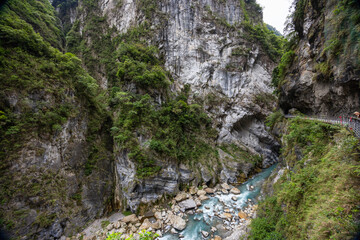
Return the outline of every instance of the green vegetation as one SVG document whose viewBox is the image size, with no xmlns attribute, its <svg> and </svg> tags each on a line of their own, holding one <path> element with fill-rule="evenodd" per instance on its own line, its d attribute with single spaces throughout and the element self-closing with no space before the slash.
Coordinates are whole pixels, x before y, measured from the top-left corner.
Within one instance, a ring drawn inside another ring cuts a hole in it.
<svg viewBox="0 0 360 240">
<path fill-rule="evenodd" d="M 82 62 L 72 53 L 61 53 L 63 37 L 59 29 L 55 12 L 49 1 L 29 1 L 11 0 L 2 5 L 0 15 L 0 80 L 1 84 L 0 99 L 0 203 L 2 223 L 1 227 L 5 226 L 8 230 L 21 235 L 28 224 L 27 220 L 29 211 L 22 212 L 9 210 L 8 205 L 13 199 L 20 199 L 25 204 L 38 212 L 36 219 L 30 224 L 35 229 L 50 227 L 54 222 L 65 215 L 69 217 L 73 214 L 71 207 L 82 204 L 81 189 L 70 196 L 66 190 L 68 182 L 58 172 L 54 172 L 49 165 L 44 166 L 34 160 L 45 157 L 45 149 L 41 144 L 36 146 L 32 143 L 34 139 L 42 139 L 38 142 L 51 142 L 54 136 L 58 136 L 63 129 L 65 124 L 71 120 L 75 122 L 84 119 L 87 123 L 87 129 L 86 136 L 89 149 L 84 148 L 85 158 L 88 149 L 90 165 L 78 161 L 75 168 L 82 174 L 83 164 L 90 175 L 100 156 L 93 153 L 92 149 L 97 146 L 98 152 L 104 153 L 104 143 L 99 145 L 99 131 L 108 117 L 104 107 L 106 103 L 103 92 L 99 88 L 96 80 L 87 73 L 82 66 Z M 22 148 L 34 155 L 25 157 L 28 161 L 20 174 L 16 174 L 8 168 L 21 162 Z M 53 212 L 54 206 L 65 206 L 63 212 Z"/>
<path fill-rule="evenodd" d="M 135 239 L 143 240 L 153 240 L 160 236 L 156 233 L 150 232 L 144 230 L 139 233 L 139 237 L 137 238 Z M 106 240 L 134 240 L 135 238 L 132 236 L 129 237 L 125 239 L 126 238 L 122 237 L 122 233 L 108 233 Z"/>
<path fill-rule="evenodd" d="M 332 1 L 336 6 L 334 12 L 333 11 L 334 16 L 325 27 L 325 32 L 327 36 L 326 40 L 327 40 L 324 52 L 329 54 L 330 60 L 332 60 L 344 63 L 344 65 L 351 63 L 356 70 L 360 69 L 360 45 L 359 41 L 360 37 L 360 6 L 358 1 L 354 0 L 343 0 L 339 1 Z"/>
<path fill-rule="evenodd" d="M 264 50 L 268 55 L 270 59 L 276 62 L 282 56 L 283 52 L 283 46 L 285 42 L 284 38 L 276 35 L 266 27 L 266 25 L 262 23 L 255 25 L 249 21 L 245 21 L 242 23 L 246 32 L 246 34 L 247 35 L 243 36 L 251 42 L 259 42 Z"/>
<path fill-rule="evenodd" d="M 210 139 L 216 136 L 216 132 L 211 128 L 211 121 L 203 111 L 202 107 L 196 104 L 189 104 L 186 91 L 173 99 L 171 99 L 157 107 L 153 100 L 148 94 L 142 95 L 128 93 L 120 91 L 115 91 L 112 101 L 118 109 L 114 127 L 112 129 L 115 141 L 125 148 L 130 150 L 129 157 L 137 162 L 137 173 L 139 177 L 145 177 L 153 175 L 160 170 L 155 160 L 161 156 L 173 161 L 184 162 L 198 161 L 201 156 L 208 153 L 211 147 L 204 139 Z M 146 144 L 140 144 L 138 137 L 140 134 L 147 139 Z"/>
<path fill-rule="evenodd" d="M 252 229 L 250 239 L 351 239 L 359 229 L 354 220 L 359 211 L 359 194 L 360 178 L 355 169 L 360 169 L 359 158 L 359 149 L 358 140 L 345 129 L 335 126 L 319 122 L 294 119 L 289 121 L 288 132 L 284 137 L 286 143 L 282 150 L 282 155 L 286 165 L 290 167 L 291 171 L 286 171 L 280 180 L 274 185 L 274 193 L 272 197 L 268 197 L 259 205 L 258 218 L 254 219 L 251 224 Z"/>
<path fill-rule="evenodd" d="M 276 35 L 280 37 L 283 36 L 276 28 L 268 24 L 266 24 L 266 27 Z"/>
<path fill-rule="evenodd" d="M 219 148 L 234 158 L 234 159 L 240 161 L 238 162 L 243 162 L 243 161 L 247 162 L 252 163 L 256 166 L 260 165 L 262 161 L 262 157 L 260 155 L 256 155 L 252 153 L 250 153 L 245 147 L 241 148 L 237 145 L 233 144 L 221 144 Z"/>
<path fill-rule="evenodd" d="M 105 221 L 101 221 L 101 226 L 104 230 L 110 223 L 110 221 L 106 220 Z"/>
<path fill-rule="evenodd" d="M 281 60 L 279 64 L 274 70 L 272 74 L 272 84 L 273 86 L 278 88 L 279 89 L 284 83 L 285 78 L 286 74 L 293 62 L 296 56 L 294 51 L 292 50 L 285 52 L 284 54 L 281 58 Z"/>
<path fill-rule="evenodd" d="M 279 122 L 283 119 L 283 115 L 280 111 L 279 109 L 278 111 L 276 111 L 272 113 L 267 117 L 265 122 L 266 124 L 266 126 L 270 127 L 272 130 L 275 125 L 275 124 Z"/>
<path fill-rule="evenodd" d="M 167 88 L 171 83 L 169 79 L 170 74 L 163 69 L 160 65 L 160 61 L 156 56 L 158 50 L 154 47 L 146 47 L 140 44 L 128 44 L 122 43 L 119 47 L 118 54 L 120 63 L 118 70 L 117 75 L 121 80 L 123 82 L 131 82 L 135 83 L 136 87 L 144 90 L 148 90 L 149 88 L 161 90 Z"/>
</svg>

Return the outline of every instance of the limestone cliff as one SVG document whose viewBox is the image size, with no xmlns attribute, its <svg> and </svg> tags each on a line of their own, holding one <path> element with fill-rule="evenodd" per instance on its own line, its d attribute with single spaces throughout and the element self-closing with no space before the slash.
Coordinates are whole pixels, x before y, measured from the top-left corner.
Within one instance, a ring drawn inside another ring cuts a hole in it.
<svg viewBox="0 0 360 240">
<path fill-rule="evenodd" d="M 271 46 L 264 44 L 256 31 L 264 31 L 261 26 L 262 22 L 261 10 L 255 1 L 217 1 L 213 0 L 193 1 L 160 1 L 155 3 L 150 1 L 111 1 L 95 1 L 96 17 L 102 19 L 103 29 L 100 34 L 122 34 L 124 41 L 135 41 L 129 37 L 134 35 L 148 44 L 158 47 L 166 68 L 175 80 L 172 86 L 173 91 L 179 91 L 187 85 L 191 87 L 191 100 L 203 102 L 206 110 L 213 120 L 216 128 L 219 132 L 216 142 L 221 143 L 242 145 L 253 153 L 263 156 L 263 167 L 267 167 L 277 161 L 278 144 L 266 131 L 263 123 L 266 115 L 274 108 L 274 99 L 271 94 L 273 90 L 270 86 L 271 74 L 279 53 L 270 51 L 281 46 L 275 38 Z M 117 205 L 123 207 L 123 198 L 127 198 L 127 204 L 133 211 L 142 203 L 154 201 L 166 193 L 171 194 L 177 191 L 179 184 L 195 184 L 200 181 L 215 183 L 219 174 L 221 181 L 236 181 L 242 172 L 246 177 L 251 168 L 240 162 L 226 162 L 224 157 L 219 165 L 216 160 L 201 164 L 192 172 L 191 166 L 158 162 L 163 168 L 156 178 L 142 180 L 136 178 L 136 165 L 121 148 L 116 147 L 114 151 L 116 161 L 117 181 L 115 194 Z M 80 12 L 75 21 L 79 35 L 83 36 L 89 48 L 95 40 L 88 29 L 89 15 L 87 11 Z M 112 87 L 113 76 L 105 71 L 98 78 L 102 87 Z M 80 1 L 79 5 L 86 9 L 86 4 Z M 89 49 L 94 54 L 100 54 L 93 50 L 95 46 Z M 96 69 L 106 69 L 98 65 Z"/>
<path fill-rule="evenodd" d="M 246 178 L 258 167 L 266 167 L 277 161 L 278 144 L 264 128 L 264 118 L 275 106 L 270 85 L 271 73 L 280 55 L 281 41 L 263 25 L 261 10 L 254 0 L 234 1 L 202 0 L 198 1 L 102 0 L 65 1 L 57 0 L 51 1 L 54 8 L 46 1 L 27 1 L 9 0 L 1 8 L 0 62 L 2 87 L 0 96 L 1 158 L 1 223 L 15 236 L 21 236 L 25 239 L 57 239 L 62 235 L 72 235 L 90 221 L 114 209 L 128 209 L 135 211 L 145 205 L 177 192 L 185 185 L 196 185 L 200 183 L 235 182 Z M 130 71 L 135 65 L 136 71 Z"/>
<path fill-rule="evenodd" d="M 358 1 L 334 1 L 330 0 L 314 1 L 305 0 L 303 1 L 296 1 L 296 9 L 293 15 L 293 26 L 295 37 L 293 38 L 294 44 L 293 46 L 294 52 L 293 58 L 287 68 L 283 83 L 280 89 L 280 105 L 286 112 L 292 108 L 296 108 L 306 114 L 320 114 L 332 116 L 344 114 L 351 114 L 355 111 L 359 111 L 359 73 L 359 48 L 357 40 L 359 37 L 359 32 L 358 28 L 359 24 L 358 16 L 360 7 Z"/>
</svg>

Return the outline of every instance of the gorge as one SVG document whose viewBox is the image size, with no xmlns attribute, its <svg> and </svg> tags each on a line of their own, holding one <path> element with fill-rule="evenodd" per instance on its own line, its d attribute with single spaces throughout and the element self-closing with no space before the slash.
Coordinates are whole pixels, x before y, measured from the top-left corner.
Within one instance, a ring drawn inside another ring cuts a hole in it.
<svg viewBox="0 0 360 240">
<path fill-rule="evenodd" d="M 51 0 L 9 0 L 1 3 L 0 20 L 0 128 L 0 225 L 13 239 L 49 239 L 84 238 L 79 234 L 94 221 L 115 212 L 131 212 L 143 217 L 155 206 L 171 203 L 175 196 L 194 187 L 206 186 L 213 189 L 223 183 L 235 185 L 278 163 L 274 171 L 264 185 L 258 210 L 243 236 L 253 239 L 350 239 L 356 235 L 359 223 L 359 169 L 358 140 L 345 128 L 299 119 L 284 120 L 282 113 L 298 113 L 318 115 L 350 114 L 359 109 L 359 71 L 360 7 L 358 1 L 346 0 L 296 0 L 288 26 L 290 33 L 286 38 L 278 36 L 263 23 L 261 7 L 253 0 Z M 333 198 L 326 207 L 320 202 L 331 194 Z M 320 207 L 325 210 L 317 218 L 313 213 Z M 338 176 L 335 169 L 343 170 L 344 175 Z M 336 192 L 327 189 L 336 185 Z"/>
</svg>

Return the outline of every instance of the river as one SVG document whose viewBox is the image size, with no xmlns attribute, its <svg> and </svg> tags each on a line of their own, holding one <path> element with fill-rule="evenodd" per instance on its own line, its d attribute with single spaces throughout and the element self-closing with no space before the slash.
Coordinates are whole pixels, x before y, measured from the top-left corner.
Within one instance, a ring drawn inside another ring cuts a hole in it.
<svg viewBox="0 0 360 240">
<path fill-rule="evenodd" d="M 223 214 L 225 210 L 237 216 L 238 212 L 246 208 L 249 203 L 248 199 L 251 199 L 251 202 L 256 204 L 263 183 L 270 175 L 276 165 L 273 166 L 262 171 L 262 172 L 255 175 L 250 179 L 237 187 L 241 192 L 239 195 L 229 194 L 216 194 L 212 196 L 208 200 L 204 201 L 202 205 L 199 209 L 201 209 L 202 213 L 197 213 L 189 215 L 187 224 L 185 229 L 177 234 L 172 234 L 168 233 L 159 239 L 164 240 L 178 240 L 180 235 L 184 236 L 180 239 L 187 240 L 203 239 L 201 231 L 211 232 L 211 227 L 216 227 L 217 231 L 213 233 L 223 238 L 230 234 L 232 224 L 233 227 L 240 223 L 239 220 L 232 222 L 227 221 L 215 215 Z M 235 202 L 233 199 L 234 195 L 237 199 Z M 251 186 L 254 186 L 253 190 L 250 190 Z"/>
</svg>

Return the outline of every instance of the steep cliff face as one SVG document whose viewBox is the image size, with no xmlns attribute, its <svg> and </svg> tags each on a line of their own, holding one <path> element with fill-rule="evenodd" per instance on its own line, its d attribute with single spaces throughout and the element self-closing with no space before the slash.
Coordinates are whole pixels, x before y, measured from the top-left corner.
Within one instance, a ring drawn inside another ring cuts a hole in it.
<svg viewBox="0 0 360 240">
<path fill-rule="evenodd" d="M 147 26 L 152 32 L 147 41 L 159 47 L 161 52 L 164 56 L 165 66 L 172 74 L 175 79 L 175 89 L 180 89 L 186 84 L 190 84 L 194 97 L 207 100 L 207 109 L 219 123 L 217 127 L 220 132 L 218 142 L 233 142 L 240 141 L 265 156 L 266 166 L 272 163 L 275 157 L 269 153 L 270 145 L 275 145 L 272 137 L 266 133 L 262 123 L 264 117 L 273 106 L 271 96 L 273 90 L 270 86 L 270 76 L 275 65 L 274 61 L 279 54 L 268 52 L 269 46 L 264 46 L 251 30 L 247 29 L 249 17 L 253 24 L 262 24 L 262 15 L 261 8 L 253 1 L 200 1 L 196 2 L 182 1 L 161 1 L 157 4 L 152 3 L 150 7 L 146 1 L 137 2 L 128 0 L 120 3 L 116 1 L 100 1 L 99 5 L 110 26 L 114 26 L 118 31 L 123 33 L 142 24 Z M 273 48 L 280 48 L 275 40 Z"/>
<path fill-rule="evenodd" d="M 2 84 L 0 98 L 1 156 L 1 223 L 15 236 L 43 239 L 57 239 L 62 235 L 71 236 L 88 222 L 112 209 L 130 209 L 134 211 L 169 194 L 174 194 L 185 185 L 197 185 L 202 182 L 211 185 L 220 182 L 235 182 L 244 180 L 258 167 L 266 167 L 277 161 L 278 144 L 265 130 L 264 119 L 274 106 L 274 98 L 271 94 L 270 75 L 280 54 L 281 41 L 267 30 L 262 23 L 261 10 L 255 1 L 226 1 L 204 0 L 199 1 L 99 0 L 69 1 L 53 0 L 54 10 L 48 1 L 25 1 L 9 0 L 1 9 L 0 63 Z M 79 58 L 72 54 L 59 52 L 64 50 L 76 54 Z M 61 21 L 55 16 L 55 8 Z"/>
<path fill-rule="evenodd" d="M 261 8 L 253 1 L 161 1 L 156 3 L 149 1 L 111 1 L 94 1 L 98 11 L 95 16 L 102 18 L 104 28 L 113 35 L 121 33 L 120 38 L 125 42 L 138 41 L 158 47 L 166 68 L 175 80 L 172 89 L 178 92 L 187 85 L 191 86 L 190 100 L 203 102 L 206 110 L 215 121 L 215 126 L 219 132 L 216 142 L 221 143 L 243 145 L 253 153 L 264 156 L 263 167 L 267 167 L 277 161 L 276 151 L 279 145 L 265 130 L 263 122 L 265 117 L 274 106 L 274 99 L 271 95 L 273 90 L 270 86 L 271 72 L 275 65 L 274 61 L 280 54 L 273 49 L 280 49 L 280 42 L 275 38 L 264 43 L 261 38 L 270 38 L 262 27 Z M 246 163 L 226 162 L 225 158 L 218 163 L 216 159 L 199 164 L 194 172 L 188 164 L 179 165 L 178 163 L 158 162 L 162 169 L 158 176 L 144 181 L 136 178 L 136 165 L 120 147 L 115 150 L 118 180 L 116 193 L 117 205 L 122 206 L 124 195 L 131 209 L 135 210 L 141 202 L 151 202 L 159 198 L 165 193 L 175 193 L 180 185 L 201 182 L 214 183 L 219 180 L 216 176 L 220 175 L 220 181 L 235 181 L 242 173 L 247 176 L 252 167 L 245 167 Z M 94 41 L 87 30 L 88 14 L 85 10 L 78 17 L 80 35 L 89 37 L 88 42 Z M 101 86 L 111 87 L 113 76 L 100 77 Z"/>
<path fill-rule="evenodd" d="M 0 68 L 1 89 L 0 94 L 0 156 L 1 160 L 0 171 L 0 190 L 1 227 L 5 226 L 14 236 L 26 239 L 59 239 L 63 234 L 71 235 L 77 232 L 78 228 L 97 216 L 102 215 L 111 204 L 113 174 L 112 149 L 105 146 L 112 143 L 107 124 L 107 116 L 95 98 L 98 92 L 96 81 L 87 74 L 81 66 L 81 61 L 72 54 L 64 54 L 50 45 L 61 48 L 62 37 L 54 10 L 47 1 L 8 1 L 1 7 Z"/>
<path fill-rule="evenodd" d="M 322 114 L 332 116 L 342 114 L 351 114 L 359 109 L 359 52 L 359 47 L 357 39 L 359 39 L 359 11 L 360 7 L 358 1 L 307 1 L 297 1 L 293 24 L 297 35 L 293 56 L 287 68 L 281 89 L 280 100 L 280 106 L 286 111 L 292 108 L 296 108 L 302 112 L 308 114 Z"/>
</svg>

